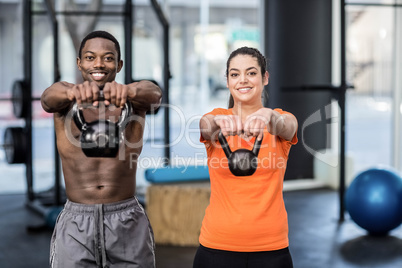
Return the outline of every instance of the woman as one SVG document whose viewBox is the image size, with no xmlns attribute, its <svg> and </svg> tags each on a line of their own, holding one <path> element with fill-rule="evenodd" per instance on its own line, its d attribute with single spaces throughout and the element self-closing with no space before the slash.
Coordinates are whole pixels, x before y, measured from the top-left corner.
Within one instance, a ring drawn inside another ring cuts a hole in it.
<svg viewBox="0 0 402 268">
<path fill-rule="evenodd" d="M 288 247 L 288 228 L 287 217 L 282 194 L 283 182 L 288 156 L 291 146 L 297 143 L 297 120 L 293 115 L 280 109 L 270 109 L 263 106 L 262 97 L 264 86 L 268 84 L 269 75 L 266 69 L 266 61 L 264 57 L 256 48 L 242 47 L 232 52 L 227 62 L 227 85 L 231 94 L 229 105 L 229 109 L 218 108 L 203 116 L 200 122 L 201 137 L 200 141 L 206 146 L 211 184 L 211 196 L 202 225 L 200 237 L 200 246 L 197 251 L 194 261 L 194 268 L 243 267 L 286 268 L 293 267 L 290 253 Z M 228 161 L 218 139 L 219 131 L 225 136 L 232 151 L 242 148 L 252 149 L 255 139 L 262 140 L 261 146 L 258 157 L 258 164 L 256 172 L 250 176 L 234 176 L 228 168 Z"/>
</svg>

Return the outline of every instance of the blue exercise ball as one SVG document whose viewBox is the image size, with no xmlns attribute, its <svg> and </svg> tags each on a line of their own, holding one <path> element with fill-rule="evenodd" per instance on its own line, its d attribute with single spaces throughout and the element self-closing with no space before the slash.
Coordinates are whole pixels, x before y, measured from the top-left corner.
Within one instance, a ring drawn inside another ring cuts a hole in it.
<svg viewBox="0 0 402 268">
<path fill-rule="evenodd" d="M 373 168 L 362 172 L 356 176 L 348 188 L 345 195 L 345 206 L 352 220 L 358 225 L 373 235 L 386 235 L 388 232 L 397 227 L 402 223 L 402 179 L 394 170 L 383 168 Z"/>
</svg>

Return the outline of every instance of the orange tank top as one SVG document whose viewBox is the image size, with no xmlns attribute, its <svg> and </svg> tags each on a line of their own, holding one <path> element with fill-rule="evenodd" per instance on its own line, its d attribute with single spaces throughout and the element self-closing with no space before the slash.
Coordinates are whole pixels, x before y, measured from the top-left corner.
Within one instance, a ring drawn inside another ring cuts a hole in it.
<svg viewBox="0 0 402 268">
<path fill-rule="evenodd" d="M 296 133 L 291 141 L 287 141 L 277 136 L 272 135 L 265 129 L 263 139 L 258 158 L 257 170 L 252 176 L 236 177 L 229 171 L 227 158 L 218 141 L 205 140 L 201 135 L 200 141 L 206 145 L 211 186 L 211 192 L 210 203 L 207 208 L 203 219 L 199 241 L 203 246 L 211 248 L 231 251 L 248 252 L 277 250 L 288 247 L 288 228 L 287 215 L 282 195 L 284 174 L 285 174 L 288 156 L 291 146 L 298 142 Z M 232 151 L 242 148 L 252 149 L 255 138 L 247 141 L 237 136 L 231 136 L 227 138 Z M 218 108 L 209 113 L 214 115 L 221 114 L 232 114 L 232 109 L 226 109 Z M 274 109 L 282 114 L 287 113 L 279 109 Z"/>
</svg>

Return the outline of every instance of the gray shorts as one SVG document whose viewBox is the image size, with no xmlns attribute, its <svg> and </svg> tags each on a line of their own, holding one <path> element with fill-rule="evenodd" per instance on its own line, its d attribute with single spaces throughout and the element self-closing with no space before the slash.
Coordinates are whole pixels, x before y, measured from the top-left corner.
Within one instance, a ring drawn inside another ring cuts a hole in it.
<svg viewBox="0 0 402 268">
<path fill-rule="evenodd" d="M 58 217 L 51 241 L 50 254 L 50 267 L 56 267 L 141 267 L 148 268 L 155 267 L 155 256 L 154 251 L 155 247 L 153 233 L 147 216 L 143 208 L 135 197 L 130 199 L 115 203 L 90 205 L 74 203 L 70 201 L 67 201 L 64 208 Z"/>
</svg>

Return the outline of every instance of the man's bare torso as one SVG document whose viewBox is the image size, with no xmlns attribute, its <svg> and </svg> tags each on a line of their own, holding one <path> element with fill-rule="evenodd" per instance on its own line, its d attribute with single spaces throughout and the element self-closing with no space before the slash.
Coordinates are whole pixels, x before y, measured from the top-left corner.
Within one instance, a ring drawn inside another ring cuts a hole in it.
<svg viewBox="0 0 402 268">
<path fill-rule="evenodd" d="M 124 141 L 120 146 L 118 154 L 115 158 L 108 158 L 88 157 L 84 155 L 79 143 L 80 131 L 73 122 L 70 111 L 67 115 L 55 114 L 55 127 L 57 138 L 57 145 L 62 162 L 67 198 L 74 202 L 87 204 L 110 203 L 119 201 L 133 197 L 135 193 L 137 160 L 142 148 L 142 139 L 144 127 L 145 113 L 132 115 L 124 131 Z M 86 122 L 92 122 L 101 118 L 113 121 L 117 121 L 121 111 L 120 109 L 104 109 L 101 104 L 99 108 L 92 108 L 83 109 Z"/>
</svg>

